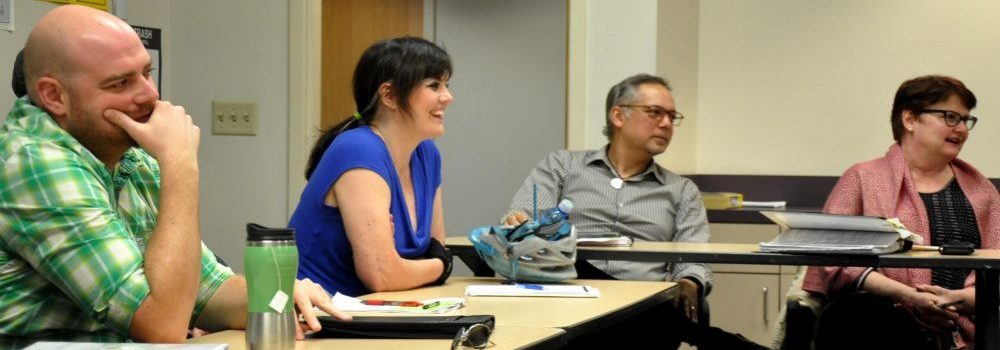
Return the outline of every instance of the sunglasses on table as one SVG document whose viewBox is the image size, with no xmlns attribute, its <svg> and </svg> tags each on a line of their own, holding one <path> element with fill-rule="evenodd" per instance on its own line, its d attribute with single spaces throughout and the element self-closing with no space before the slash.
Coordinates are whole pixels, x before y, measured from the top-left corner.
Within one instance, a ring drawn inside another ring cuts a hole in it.
<svg viewBox="0 0 1000 350">
<path fill-rule="evenodd" d="M 489 340 L 492 330 L 487 324 L 477 323 L 467 328 L 463 327 L 459 330 L 453 340 L 451 350 L 468 349 L 485 349 L 494 346 L 494 343 Z"/>
</svg>

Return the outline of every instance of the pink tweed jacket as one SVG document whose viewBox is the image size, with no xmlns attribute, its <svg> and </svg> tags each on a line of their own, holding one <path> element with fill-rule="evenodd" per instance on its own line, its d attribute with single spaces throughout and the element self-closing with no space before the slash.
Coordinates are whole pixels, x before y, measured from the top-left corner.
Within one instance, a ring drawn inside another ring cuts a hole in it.
<svg viewBox="0 0 1000 350">
<path fill-rule="evenodd" d="M 930 243 L 929 221 L 924 204 L 917 191 L 899 144 L 893 144 L 884 157 L 857 164 L 848 169 L 840 179 L 825 203 L 824 212 L 838 214 L 877 216 L 899 219 L 909 230 L 923 237 L 925 242 Z M 982 239 L 982 248 L 1000 248 L 1000 195 L 994 185 L 976 169 L 962 160 L 956 159 L 950 163 L 959 185 L 973 208 Z M 865 267 L 809 267 L 802 288 L 809 292 L 831 295 L 851 290 Z M 881 268 L 877 271 L 890 278 L 911 286 L 931 283 L 931 273 L 929 269 Z M 963 339 L 972 340 L 972 323 L 966 318 L 959 322 L 963 329 Z M 967 287 L 973 286 L 975 281 L 974 274 L 970 274 L 966 282 Z"/>
</svg>

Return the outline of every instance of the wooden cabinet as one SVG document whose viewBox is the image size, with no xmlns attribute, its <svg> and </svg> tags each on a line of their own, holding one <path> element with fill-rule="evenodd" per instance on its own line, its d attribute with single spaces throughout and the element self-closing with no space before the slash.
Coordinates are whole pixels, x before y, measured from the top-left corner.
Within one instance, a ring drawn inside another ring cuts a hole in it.
<svg viewBox="0 0 1000 350">
<path fill-rule="evenodd" d="M 711 310 L 711 324 L 730 332 L 742 334 L 749 339 L 762 345 L 770 346 L 779 311 L 783 304 L 785 295 L 795 276 L 798 266 L 720 264 L 709 264 L 713 272 L 714 288 L 709 298 Z M 773 239 L 779 232 L 778 226 L 771 224 L 717 224 L 710 224 L 711 236 L 710 241 L 714 243 L 757 243 Z"/>
</svg>

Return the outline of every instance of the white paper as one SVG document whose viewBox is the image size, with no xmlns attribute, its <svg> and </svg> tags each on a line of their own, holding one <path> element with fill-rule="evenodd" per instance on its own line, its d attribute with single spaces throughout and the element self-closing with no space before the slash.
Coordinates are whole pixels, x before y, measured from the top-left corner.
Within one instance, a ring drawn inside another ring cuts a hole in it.
<svg viewBox="0 0 1000 350">
<path fill-rule="evenodd" d="M 842 215 L 838 215 L 822 213 L 767 211 L 760 212 L 784 229 L 794 228 L 801 229 L 816 229 L 858 231 L 891 232 L 897 232 L 896 228 L 885 219 L 877 217 Z"/>
<path fill-rule="evenodd" d="M 424 305 L 430 305 L 434 303 L 439 303 L 438 305 L 429 309 L 424 309 L 421 307 L 409 307 L 389 305 L 367 305 L 362 303 L 361 299 L 356 298 L 345 295 L 338 292 L 333 296 L 332 301 L 335 307 L 341 311 L 350 312 L 380 312 L 403 313 L 416 313 L 437 314 L 449 312 L 463 307 L 465 299 L 456 297 L 448 298 L 436 298 L 423 300 L 419 301 Z"/>
<path fill-rule="evenodd" d="M 744 207 L 752 207 L 773 208 L 780 208 L 786 206 L 786 201 L 744 201 L 740 204 Z"/>
<path fill-rule="evenodd" d="M 533 284 L 529 285 L 524 284 L 510 285 L 504 285 L 470 285 L 466 287 L 466 296 L 515 296 L 538 297 L 567 297 L 590 298 L 596 298 L 600 297 L 600 293 L 598 289 L 590 286 L 542 284 L 537 285 Z"/>
<path fill-rule="evenodd" d="M 624 236 L 620 236 L 616 237 L 581 237 L 577 238 L 577 246 L 594 246 L 599 247 L 603 246 L 608 247 L 627 247 L 632 245 L 633 241 L 630 237 Z"/>
</svg>

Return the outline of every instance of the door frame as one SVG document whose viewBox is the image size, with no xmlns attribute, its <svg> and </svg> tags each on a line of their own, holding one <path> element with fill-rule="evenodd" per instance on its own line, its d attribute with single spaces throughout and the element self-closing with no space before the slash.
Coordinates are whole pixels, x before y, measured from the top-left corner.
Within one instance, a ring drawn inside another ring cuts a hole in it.
<svg viewBox="0 0 1000 350">
<path fill-rule="evenodd" d="M 320 126 L 321 85 L 320 81 L 321 63 L 322 6 L 322 0 L 296 0 L 289 2 L 288 42 L 289 46 L 288 83 L 288 147 L 287 164 L 288 169 L 287 184 L 287 215 L 289 219 L 296 208 L 302 190 L 307 183 L 302 172 L 305 168 L 309 151 L 318 134 Z"/>
</svg>

